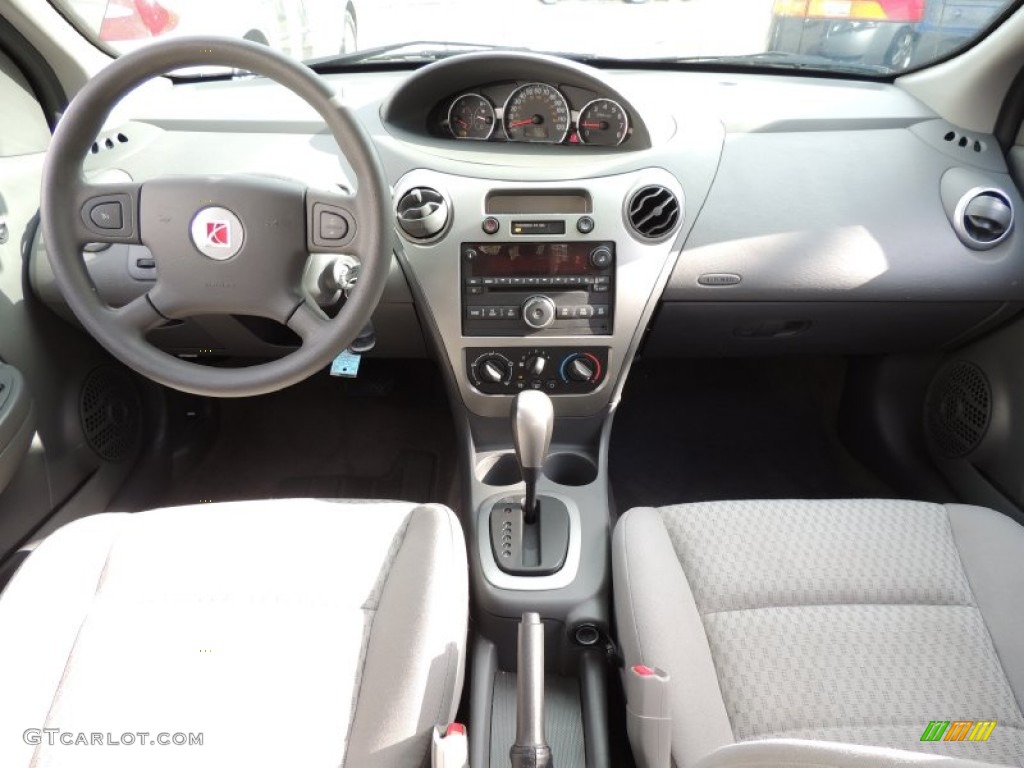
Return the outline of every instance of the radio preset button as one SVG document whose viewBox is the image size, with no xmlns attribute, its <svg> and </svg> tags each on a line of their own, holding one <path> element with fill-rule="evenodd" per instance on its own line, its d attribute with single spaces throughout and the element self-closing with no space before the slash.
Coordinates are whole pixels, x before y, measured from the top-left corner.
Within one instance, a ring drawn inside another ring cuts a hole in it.
<svg viewBox="0 0 1024 768">
<path fill-rule="evenodd" d="M 557 317 L 560 319 L 568 319 L 573 317 L 573 306 L 562 305 L 557 307 Z"/>
</svg>

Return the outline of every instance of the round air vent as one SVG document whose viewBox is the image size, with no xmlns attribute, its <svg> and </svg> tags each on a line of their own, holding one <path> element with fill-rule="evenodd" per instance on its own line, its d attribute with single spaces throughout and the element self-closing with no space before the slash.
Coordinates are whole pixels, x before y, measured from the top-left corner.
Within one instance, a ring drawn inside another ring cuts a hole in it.
<svg viewBox="0 0 1024 768">
<path fill-rule="evenodd" d="M 627 220 L 634 231 L 646 240 L 660 240 L 670 235 L 677 227 L 681 219 L 681 205 L 675 195 L 667 188 L 658 185 L 644 186 L 634 193 L 628 202 L 627 211 Z"/>
<path fill-rule="evenodd" d="M 941 369 L 931 384 L 926 400 L 926 427 L 931 443 L 939 454 L 948 458 L 961 458 L 976 449 L 986 434 L 990 422 L 992 398 L 989 382 L 981 369 L 972 363 L 961 361 L 955 361 Z"/>
<path fill-rule="evenodd" d="M 138 392 L 130 377 L 119 369 L 109 366 L 102 366 L 89 373 L 84 382 L 79 397 L 79 415 L 86 442 L 97 455 L 108 462 L 119 462 L 131 456 L 137 450 L 142 430 L 142 406 Z"/>
<path fill-rule="evenodd" d="M 953 219 L 954 228 L 961 240 L 969 247 L 976 250 L 984 250 L 996 246 L 1009 235 L 1013 227 L 1014 219 L 1012 203 L 1006 194 L 1000 190 L 990 189 L 974 189 L 963 196 L 957 204 Z"/>
<path fill-rule="evenodd" d="M 435 189 L 427 187 L 416 187 L 404 193 L 399 200 L 396 209 L 396 215 L 398 223 L 404 233 L 414 239 L 423 240 L 432 238 L 440 234 L 448 223 L 449 213 L 449 205 L 444 196 Z"/>
</svg>

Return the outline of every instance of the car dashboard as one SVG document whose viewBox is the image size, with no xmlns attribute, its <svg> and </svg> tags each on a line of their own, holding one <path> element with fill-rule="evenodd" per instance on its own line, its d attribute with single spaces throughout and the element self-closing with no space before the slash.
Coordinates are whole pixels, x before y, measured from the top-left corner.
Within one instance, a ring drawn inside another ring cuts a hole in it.
<svg viewBox="0 0 1024 768">
<path fill-rule="evenodd" d="M 973 337 L 1018 309 L 1024 284 L 1024 244 L 1012 221 L 1022 202 L 994 137 L 965 133 L 892 84 L 868 81 L 696 71 L 602 70 L 543 55 L 481 52 L 457 56 L 411 71 L 355 72 L 326 76 L 342 101 L 354 109 L 377 149 L 393 191 L 394 259 L 390 281 L 374 318 L 378 355 L 417 357 L 436 351 L 468 411 L 482 417 L 506 415 L 510 396 L 527 387 L 547 390 L 563 416 L 598 415 L 616 401 L 634 356 L 772 355 L 799 352 L 854 354 L 939 350 Z M 358 190 L 358 182 L 315 112 L 297 98 L 263 78 L 188 83 L 152 82 L 119 105 L 85 164 L 89 178 L 143 180 L 173 173 L 210 174 L 251 173 L 293 177 L 313 186 Z M 284 354 L 299 343 L 287 331 L 258 318 L 223 316 L 174 321 L 150 333 L 151 341 L 175 355 L 202 359 L 263 358 Z M 143 294 L 154 269 L 143 246 L 114 246 L 85 254 L 96 287 L 113 306 Z M 29 271 L 37 294 L 68 315 L 38 239 Z"/>
</svg>

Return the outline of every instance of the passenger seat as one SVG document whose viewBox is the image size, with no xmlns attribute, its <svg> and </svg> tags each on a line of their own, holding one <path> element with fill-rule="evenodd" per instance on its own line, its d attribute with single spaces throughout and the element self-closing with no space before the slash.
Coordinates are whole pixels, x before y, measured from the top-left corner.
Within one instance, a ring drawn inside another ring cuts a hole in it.
<svg viewBox="0 0 1024 768">
<path fill-rule="evenodd" d="M 637 664 L 664 670 L 670 676 L 671 758 L 677 766 L 744 764 L 873 764 L 914 762 L 913 751 L 1024 767 L 1024 529 L 1008 517 L 985 508 L 890 500 L 786 500 L 714 502 L 629 510 L 614 532 L 613 559 L 617 628 L 628 671 Z M 931 721 L 998 723 L 986 741 L 921 741 Z M 736 742 L 791 740 L 762 749 Z M 842 745 L 865 745 L 883 750 L 866 751 Z"/>
</svg>

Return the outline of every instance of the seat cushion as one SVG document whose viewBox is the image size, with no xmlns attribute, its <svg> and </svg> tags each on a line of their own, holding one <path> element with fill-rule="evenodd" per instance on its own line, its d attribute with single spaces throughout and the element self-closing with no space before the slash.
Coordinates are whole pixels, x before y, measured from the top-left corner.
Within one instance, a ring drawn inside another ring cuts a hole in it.
<svg viewBox="0 0 1024 768">
<path fill-rule="evenodd" d="M 298 499 L 193 506 L 129 514 L 101 514 L 70 523 L 47 538 L 20 568 L 0 598 L 0 765 L 5 766 L 264 766 L 421 766 L 428 751 L 431 727 L 453 718 L 461 687 L 468 604 L 465 547 L 461 529 L 452 512 L 442 506 Z M 162 734 L 202 734 L 202 745 L 150 745 Z M 105 743 L 138 733 L 132 746 L 82 746 L 78 733 Z M 23 738 L 27 729 L 53 728 L 71 736 L 48 736 Z"/>
<path fill-rule="evenodd" d="M 983 508 L 886 500 L 716 502 L 630 510 L 616 527 L 614 546 L 615 596 L 619 635 L 628 664 L 658 665 L 672 675 L 673 757 L 685 766 L 728 743 L 767 739 L 813 739 L 936 753 L 987 762 L 1024 765 L 1024 610 L 1024 529 L 1005 516 Z M 921 742 L 925 728 L 932 721 L 998 721 L 987 742 Z"/>
</svg>

